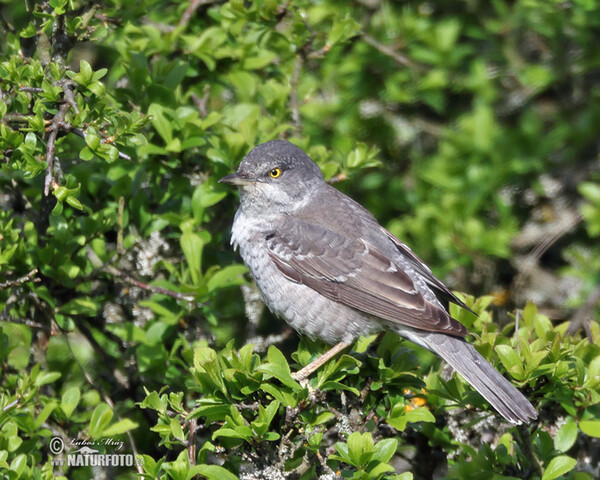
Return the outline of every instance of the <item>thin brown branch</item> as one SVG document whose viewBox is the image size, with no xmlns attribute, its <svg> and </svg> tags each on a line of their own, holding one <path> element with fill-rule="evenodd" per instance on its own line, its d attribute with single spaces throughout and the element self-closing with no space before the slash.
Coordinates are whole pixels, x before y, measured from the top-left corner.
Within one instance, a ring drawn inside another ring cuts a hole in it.
<svg viewBox="0 0 600 480">
<path fill-rule="evenodd" d="M 200 97 L 194 93 L 190 94 L 194 103 L 200 114 L 201 118 L 205 118 L 208 114 L 208 109 L 207 107 L 210 96 L 210 84 L 205 84 L 203 91 L 203 95 L 204 96 Z"/>
<path fill-rule="evenodd" d="M 331 185 L 336 183 L 344 181 L 347 179 L 347 175 L 344 173 L 340 173 L 332 177 L 327 180 L 327 183 Z"/>
<path fill-rule="evenodd" d="M 196 301 L 195 300 L 193 295 L 191 295 L 173 291 L 166 288 L 145 283 L 135 279 L 115 268 L 111 266 L 107 266 L 107 268 L 113 275 L 117 276 L 127 283 L 153 293 L 166 295 L 179 300 L 184 300 L 191 303 Z"/>
<path fill-rule="evenodd" d="M 73 87 L 76 86 L 74 82 L 70 80 L 64 80 L 57 83 L 63 90 L 63 101 L 67 103 L 73 110 L 76 114 L 80 113 L 74 97 Z"/>
<path fill-rule="evenodd" d="M 142 282 L 132 277 L 110 264 L 103 264 L 102 260 L 97 255 L 88 245 L 87 250 L 88 257 L 93 265 L 97 268 L 116 277 L 129 284 L 153 293 L 166 295 L 179 300 L 184 300 L 190 303 L 196 303 L 193 295 L 173 291 L 166 288 Z M 203 304 L 198 304 L 196 305 L 200 306 Z"/>
<path fill-rule="evenodd" d="M 44 197 L 48 197 L 50 193 L 50 187 L 53 177 L 53 170 L 55 155 L 55 142 L 60 129 L 67 132 L 71 130 L 71 125 L 65 121 L 65 116 L 70 107 L 69 103 L 62 103 L 57 113 L 54 117 L 49 128 L 50 133 L 47 141 L 46 150 L 46 159 L 47 165 L 46 174 L 44 180 L 44 188 L 43 193 Z"/>
<path fill-rule="evenodd" d="M 252 344 L 254 347 L 253 351 L 258 352 L 263 352 L 267 351 L 270 346 L 280 344 L 284 342 L 288 338 L 289 338 L 293 331 L 291 328 L 285 328 L 281 333 L 277 334 L 272 334 L 265 337 L 259 336 L 250 338 L 245 344 Z"/>
<path fill-rule="evenodd" d="M 190 465 L 192 466 L 196 465 L 196 447 L 195 442 L 197 426 L 197 422 L 196 419 L 193 419 L 188 422 L 189 433 L 188 438 L 188 457 Z"/>
<path fill-rule="evenodd" d="M 7 124 L 12 122 L 15 123 L 21 122 L 24 123 L 28 123 L 29 119 L 33 118 L 33 115 L 29 114 L 24 114 L 14 112 L 16 113 L 7 113 L 2 119 L 2 123 Z"/>
<path fill-rule="evenodd" d="M 38 278 L 32 278 L 38 273 L 38 269 L 35 268 L 25 275 L 16 279 L 0 283 L 0 289 L 4 289 L 17 286 L 30 281 L 37 282 L 41 280 Z"/>
<path fill-rule="evenodd" d="M 365 42 L 383 54 L 391 58 L 399 64 L 414 69 L 422 71 L 425 70 L 425 67 L 412 61 L 408 57 L 397 52 L 388 46 L 381 43 L 376 40 L 368 34 L 363 34 L 362 37 Z"/>
<path fill-rule="evenodd" d="M 1 12 L 0 13 L 0 23 L 5 30 L 9 32 L 13 33 L 16 31 L 15 27 L 7 22 Z"/>
</svg>

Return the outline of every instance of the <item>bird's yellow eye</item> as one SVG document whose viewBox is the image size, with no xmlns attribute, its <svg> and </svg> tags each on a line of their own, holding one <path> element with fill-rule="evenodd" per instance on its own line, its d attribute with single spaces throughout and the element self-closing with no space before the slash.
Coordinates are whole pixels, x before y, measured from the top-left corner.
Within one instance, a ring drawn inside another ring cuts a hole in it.
<svg viewBox="0 0 600 480">
<path fill-rule="evenodd" d="M 269 173 L 270 177 L 273 178 L 278 178 L 281 174 L 281 169 L 279 168 L 273 168 Z"/>
</svg>

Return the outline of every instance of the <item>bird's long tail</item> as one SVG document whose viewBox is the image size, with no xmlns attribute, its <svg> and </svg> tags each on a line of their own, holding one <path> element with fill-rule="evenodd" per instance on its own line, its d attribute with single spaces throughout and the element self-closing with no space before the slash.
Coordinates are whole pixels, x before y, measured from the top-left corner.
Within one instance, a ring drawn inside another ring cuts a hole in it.
<svg viewBox="0 0 600 480">
<path fill-rule="evenodd" d="M 528 423 L 537 417 L 537 412 L 525 396 L 519 391 L 479 354 L 473 346 L 461 338 L 437 333 L 419 332 L 412 330 L 408 331 L 397 332 L 402 336 L 428 349 L 441 357 L 465 378 L 504 418 L 515 424 Z"/>
</svg>

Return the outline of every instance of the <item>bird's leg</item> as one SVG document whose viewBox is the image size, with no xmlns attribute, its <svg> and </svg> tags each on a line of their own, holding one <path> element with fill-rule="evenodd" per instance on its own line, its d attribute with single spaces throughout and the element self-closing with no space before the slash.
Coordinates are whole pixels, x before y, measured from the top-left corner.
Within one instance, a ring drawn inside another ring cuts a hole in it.
<svg viewBox="0 0 600 480">
<path fill-rule="evenodd" d="M 292 373 L 292 377 L 302 385 L 306 386 L 308 377 L 324 364 L 336 355 L 351 345 L 349 343 L 341 341 L 315 360 L 297 372 Z"/>
</svg>

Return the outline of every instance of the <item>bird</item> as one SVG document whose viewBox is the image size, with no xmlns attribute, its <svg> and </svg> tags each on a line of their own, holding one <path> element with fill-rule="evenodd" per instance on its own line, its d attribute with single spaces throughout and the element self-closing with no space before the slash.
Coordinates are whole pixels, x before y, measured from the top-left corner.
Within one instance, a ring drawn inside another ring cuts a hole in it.
<svg viewBox="0 0 600 480">
<path fill-rule="evenodd" d="M 444 305 L 451 302 L 468 309 L 467 305 L 448 289 L 413 251 L 382 226 L 367 209 L 326 182 L 317 164 L 300 148 L 287 140 L 274 140 L 255 146 L 242 160 L 236 172 L 221 178 L 218 182 L 238 186 L 240 202 L 231 230 L 231 243 L 239 252 L 270 311 L 300 333 L 335 346 L 312 363 L 295 373 L 296 380 L 304 381 L 322 365 L 349 346 L 359 337 L 385 331 L 391 331 L 441 357 L 489 402 L 505 419 L 514 424 L 529 423 L 537 418 L 537 412 L 527 398 L 503 376 L 465 339 L 468 330 L 451 316 Z"/>
</svg>

